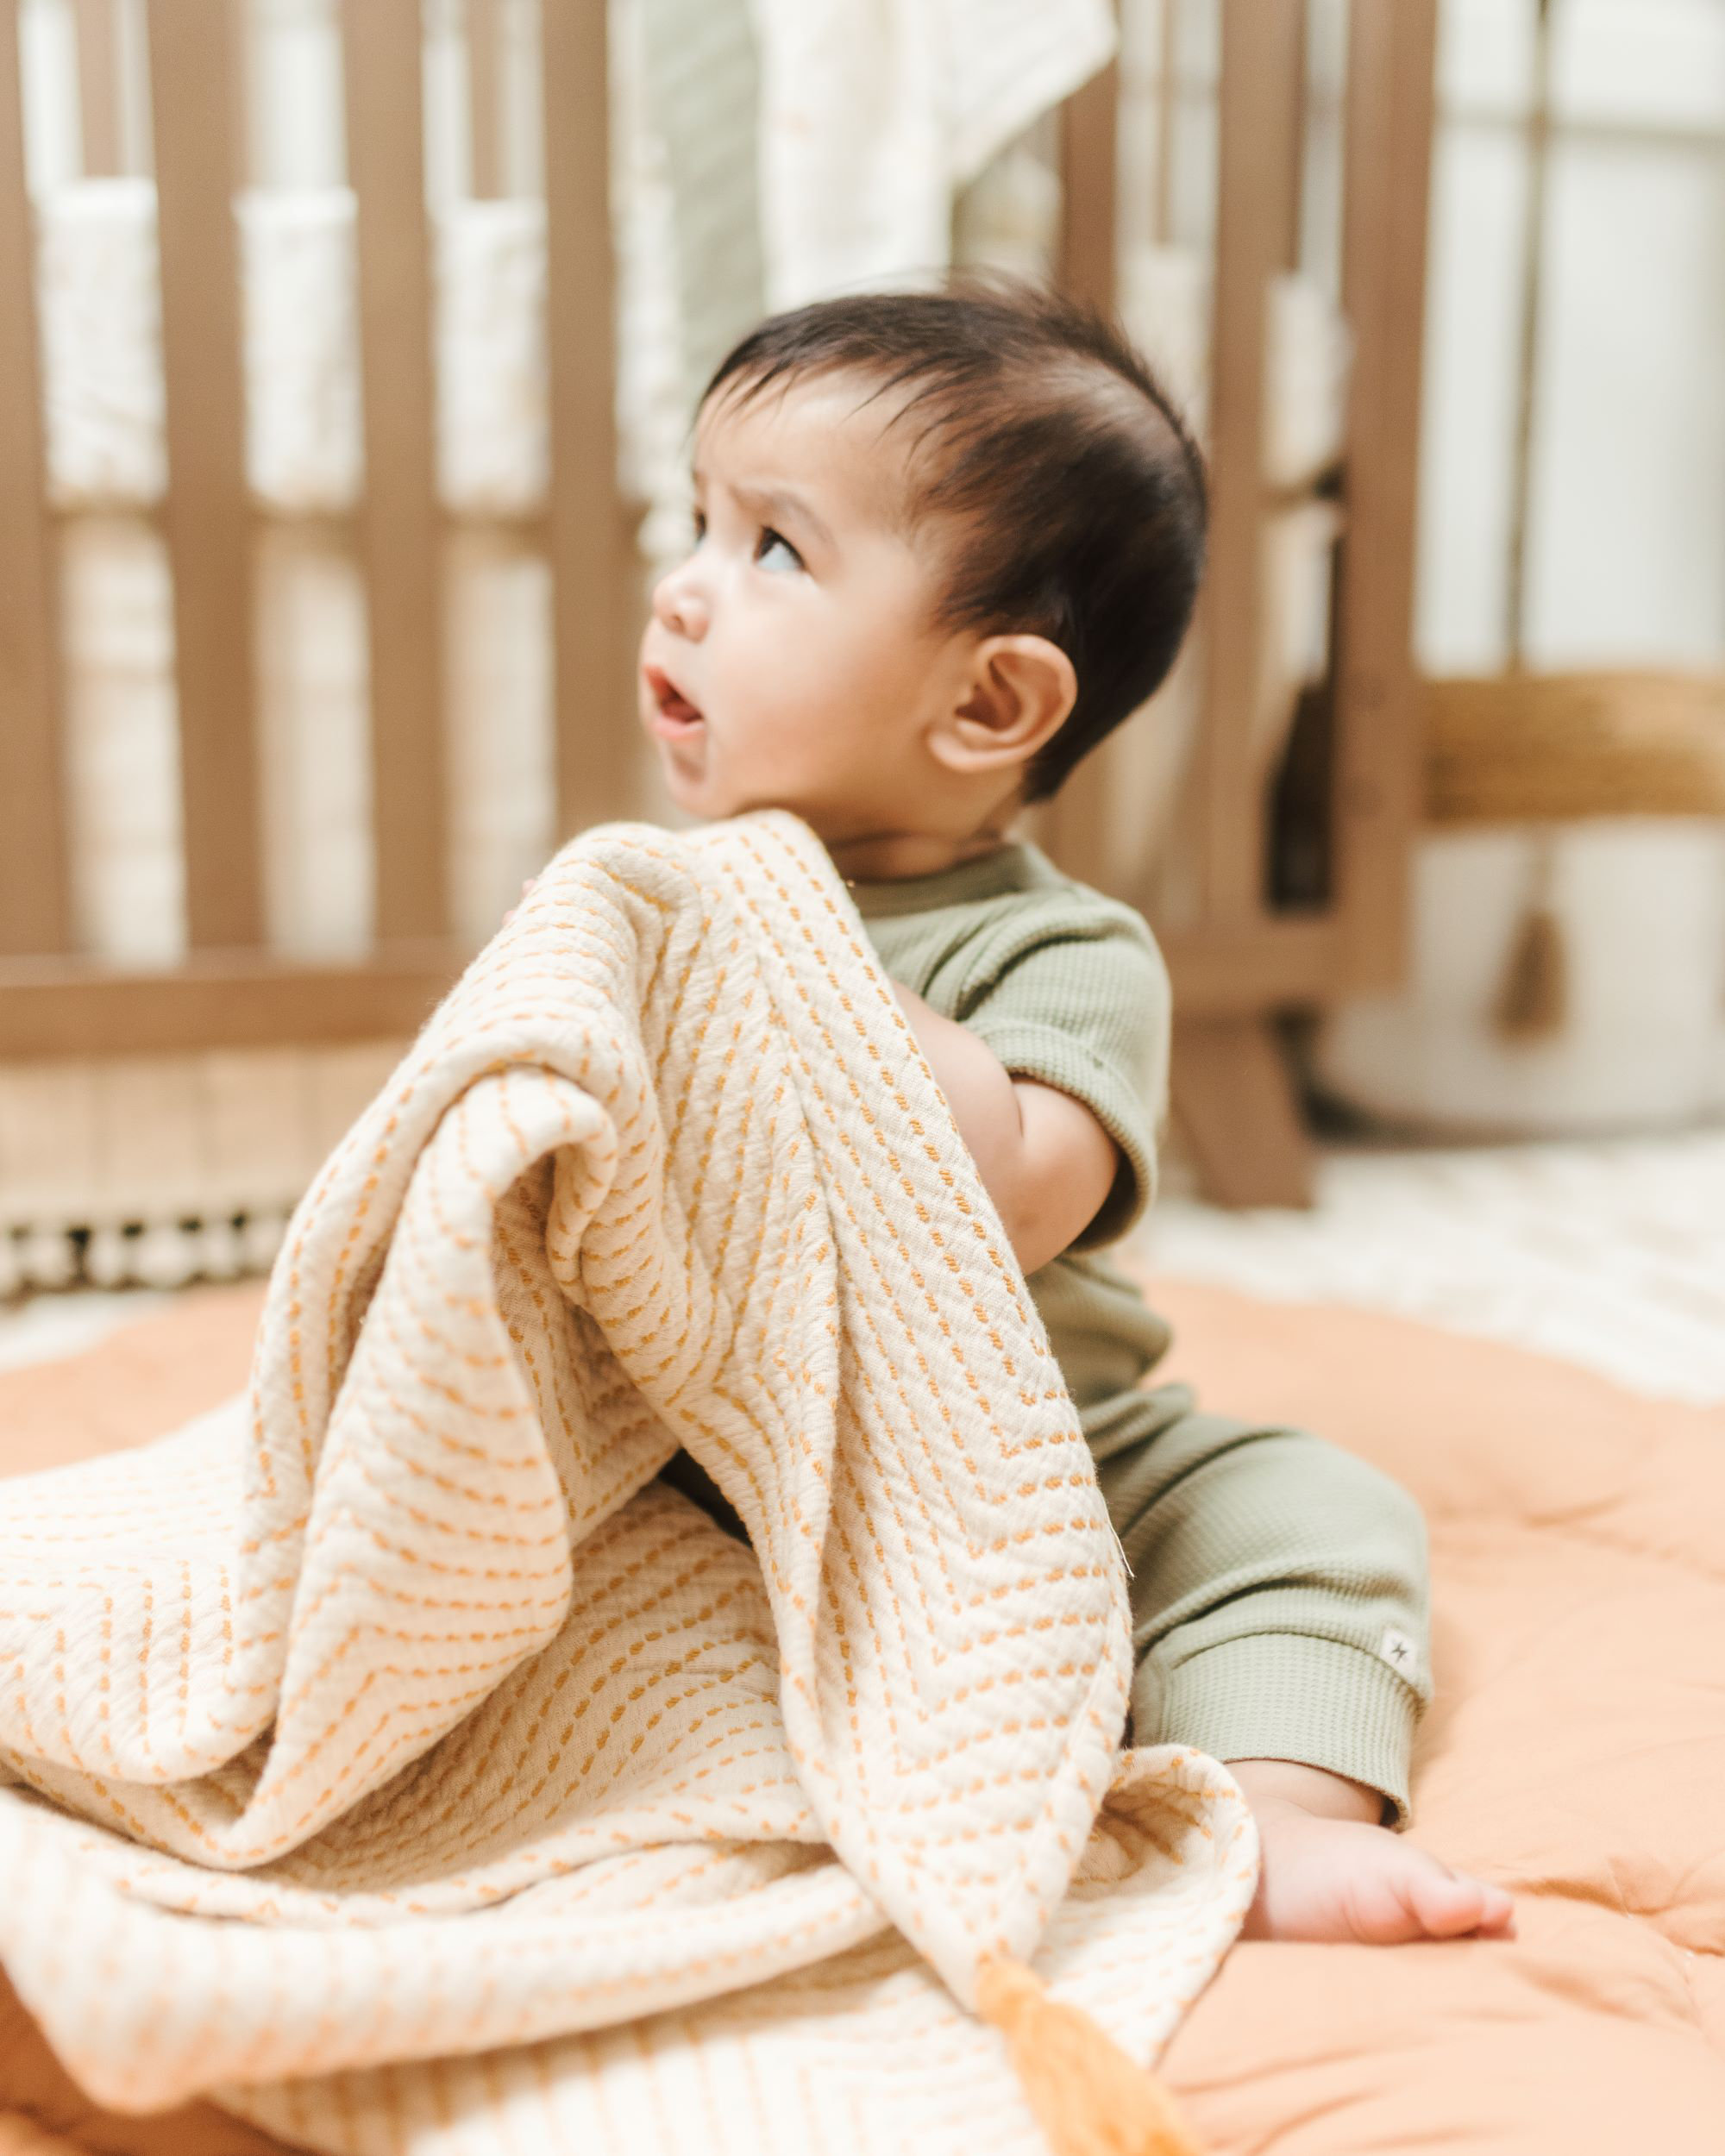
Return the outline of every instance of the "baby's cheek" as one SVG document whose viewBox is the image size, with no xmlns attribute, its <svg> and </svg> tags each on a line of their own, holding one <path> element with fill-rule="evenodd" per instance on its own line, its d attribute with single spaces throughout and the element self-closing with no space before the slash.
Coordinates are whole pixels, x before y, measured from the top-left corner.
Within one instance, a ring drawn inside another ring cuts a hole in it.
<svg viewBox="0 0 1725 2156">
<path fill-rule="evenodd" d="M 803 786 L 818 766 L 825 718 L 814 697 L 799 693 L 796 681 L 775 680 L 768 691 L 743 703 L 739 724 L 727 730 L 723 744 L 726 766 L 737 776 L 787 787 Z"/>
</svg>

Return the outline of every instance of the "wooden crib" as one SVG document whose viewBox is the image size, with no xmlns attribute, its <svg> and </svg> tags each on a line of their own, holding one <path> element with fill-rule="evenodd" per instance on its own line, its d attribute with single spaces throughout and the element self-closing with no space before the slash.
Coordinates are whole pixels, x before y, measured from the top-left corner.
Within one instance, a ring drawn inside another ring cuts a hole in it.
<svg viewBox="0 0 1725 2156">
<path fill-rule="evenodd" d="M 356 963 L 291 962 L 266 942 L 251 566 L 257 517 L 246 473 L 234 194 L 246 167 L 231 93 L 242 19 L 238 0 L 145 0 L 159 223 L 168 486 L 160 519 L 171 572 L 188 955 L 173 967 L 124 973 L 74 948 L 54 516 L 46 490 L 31 207 L 26 183 L 16 0 L 0 0 L 0 1062 L 373 1039 L 411 1032 L 467 956 L 451 922 L 439 622 L 442 506 L 436 489 L 419 0 L 341 0 L 348 154 L 357 216 L 365 489 L 349 536 L 366 580 L 375 876 L 373 948 Z M 1339 507 L 1326 677 L 1306 698 L 1302 737 L 1324 868 L 1297 908 L 1271 899 L 1268 830 L 1274 785 L 1251 736 L 1264 641 L 1262 531 L 1270 511 L 1263 461 L 1269 281 L 1295 258 L 1307 128 L 1307 0 L 1220 0 L 1209 447 L 1215 495 L 1201 730 L 1182 814 L 1197 901 L 1163 937 L 1177 990 L 1176 1110 L 1210 1188 L 1232 1202 L 1298 1200 L 1306 1190 L 1306 1142 L 1274 1027 L 1279 1016 L 1397 979 L 1417 790 L 1417 697 L 1410 651 L 1415 470 L 1435 0 L 1351 0 L 1346 78 L 1340 297 L 1354 345 L 1345 453 L 1320 484 Z M 650 812 L 630 678 L 642 596 L 633 505 L 611 480 L 616 469 L 605 11 L 594 0 L 542 0 L 537 69 L 543 111 L 550 466 L 544 513 L 523 525 L 552 579 L 557 828 Z M 1116 68 L 1073 97 L 1063 111 L 1061 275 L 1075 291 L 1107 304 L 1113 296 L 1120 203 Z M 1063 864 L 1158 913 L 1152 865 L 1099 856 L 1098 819 L 1125 767 L 1105 749 L 1034 827 Z M 74 0 L 86 168 L 112 154 L 116 94 L 113 0 Z M 498 0 L 467 0 L 474 190 L 494 185 L 498 152 Z M 1172 66 L 1161 77 L 1164 135 L 1182 89 Z"/>
</svg>

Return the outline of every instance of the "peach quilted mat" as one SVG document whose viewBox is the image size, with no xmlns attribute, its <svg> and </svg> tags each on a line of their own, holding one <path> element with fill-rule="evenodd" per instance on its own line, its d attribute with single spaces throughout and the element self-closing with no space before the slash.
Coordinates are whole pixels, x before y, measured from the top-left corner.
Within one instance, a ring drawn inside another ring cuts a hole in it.
<svg viewBox="0 0 1725 2156">
<path fill-rule="evenodd" d="M 1389 1950 L 1246 1945 L 1236 1948 L 1166 2053 L 1163 2069 L 1217 2156 L 1363 2156 L 1403 2149 L 1517 2156 L 1712 2156 L 1725 2142 L 1725 1410 L 1649 1401 L 1571 1367 L 1383 1314 L 1253 1301 L 1225 1290 L 1159 1282 L 1153 1296 L 1177 1328 L 1171 1369 L 1228 1412 L 1299 1420 L 1373 1459 L 1416 1490 L 1433 1524 L 1439 1699 L 1423 1733 L 1415 1792 L 1419 1837 L 1457 1863 L 1506 1883 L 1519 1898 L 1515 1940 Z M 242 1382 L 260 1290 L 201 1290 L 68 1359 L 0 1374 L 1 1470 L 16 1473 L 73 1455 L 134 1445 L 210 1404 Z M 205 2106 L 141 2120 L 101 2113 L 72 2088 L 9 1995 L 0 1994 L 0 2156 L 248 2156 L 283 2146 Z"/>
</svg>

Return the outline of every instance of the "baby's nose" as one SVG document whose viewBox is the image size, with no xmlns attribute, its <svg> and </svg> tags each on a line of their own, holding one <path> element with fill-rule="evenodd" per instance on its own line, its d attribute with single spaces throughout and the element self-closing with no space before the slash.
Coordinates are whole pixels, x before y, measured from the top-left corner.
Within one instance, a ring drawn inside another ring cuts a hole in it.
<svg viewBox="0 0 1725 2156">
<path fill-rule="evenodd" d="M 664 628 L 690 641 L 699 641 L 707 627 L 711 613 L 705 596 L 688 571 L 685 567 L 668 573 L 655 587 L 652 610 Z"/>
</svg>

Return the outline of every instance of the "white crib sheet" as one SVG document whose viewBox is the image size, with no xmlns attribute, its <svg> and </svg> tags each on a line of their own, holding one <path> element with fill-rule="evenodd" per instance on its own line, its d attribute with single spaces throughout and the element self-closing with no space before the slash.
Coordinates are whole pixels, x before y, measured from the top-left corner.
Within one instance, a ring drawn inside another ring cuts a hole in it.
<svg viewBox="0 0 1725 2156">
<path fill-rule="evenodd" d="M 154 189 L 146 179 L 86 180 L 51 195 L 40 208 L 39 240 L 50 488 L 63 509 L 151 506 L 161 499 L 166 479 Z M 356 501 L 363 468 L 354 295 L 354 202 L 348 190 L 249 192 L 238 197 L 249 482 L 261 507 L 287 514 L 341 512 Z M 532 513 L 545 498 L 548 447 L 543 347 L 545 261 L 543 204 L 529 197 L 460 203 L 433 221 L 438 478 L 444 504 L 457 515 L 505 517 Z M 1272 287 L 1265 478 L 1275 486 L 1300 486 L 1340 449 L 1349 349 L 1346 327 L 1316 285 L 1287 275 Z M 1127 322 L 1203 429 L 1211 305 L 1209 263 L 1191 249 L 1145 247 L 1125 264 L 1120 302 Z M 625 318 L 620 428 L 636 454 L 649 420 L 636 391 L 651 330 Z"/>
<path fill-rule="evenodd" d="M 147 179 L 86 180 L 48 197 L 38 216 L 49 486 L 61 508 L 148 506 L 160 500 L 166 480 L 154 189 Z M 348 190 L 256 191 L 238 197 L 249 479 L 260 505 L 288 514 L 341 512 L 356 501 L 363 471 L 355 302 L 354 198 Z M 433 223 L 439 479 L 444 502 L 460 514 L 505 517 L 531 511 L 543 499 L 548 439 L 543 366 L 544 236 L 543 204 L 532 198 L 464 202 Z"/>
</svg>

